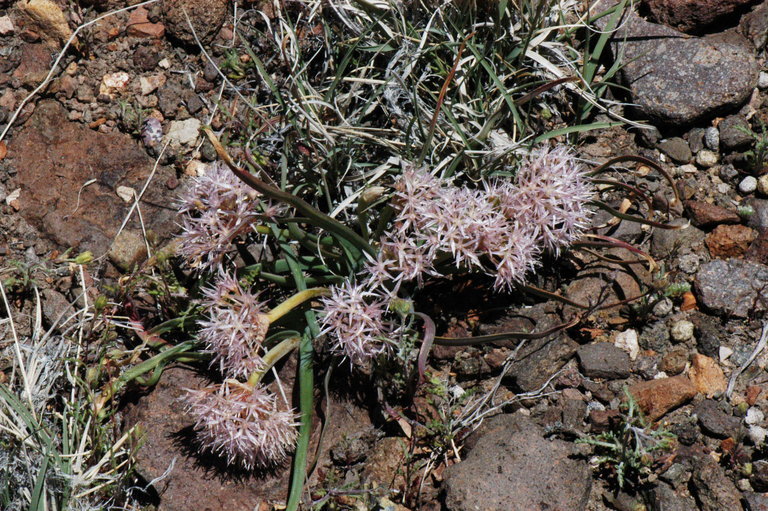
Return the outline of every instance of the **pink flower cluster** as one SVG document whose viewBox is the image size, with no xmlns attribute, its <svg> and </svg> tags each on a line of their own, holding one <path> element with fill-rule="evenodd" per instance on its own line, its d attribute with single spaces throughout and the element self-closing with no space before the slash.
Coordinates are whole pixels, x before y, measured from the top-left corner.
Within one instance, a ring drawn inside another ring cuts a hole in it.
<svg viewBox="0 0 768 511">
<path fill-rule="evenodd" d="M 541 150 L 525 160 L 518 171 L 516 182 L 498 181 L 486 183 L 482 190 L 457 187 L 422 170 L 407 169 L 396 185 L 394 204 L 399 211 L 392 230 L 381 239 L 379 257 L 367 267 L 373 285 L 381 285 L 391 280 L 397 288 L 403 282 L 415 281 L 420 286 L 426 276 L 442 277 L 435 264 L 449 254 L 456 268 L 477 269 L 496 277 L 496 289 L 512 289 L 514 285 L 525 281 L 526 274 L 537 267 L 543 250 L 548 250 L 557 254 L 576 239 L 587 225 L 590 212 L 585 206 L 594 193 L 584 170 L 566 147 Z"/>
<path fill-rule="evenodd" d="M 366 290 L 364 285 L 357 285 L 347 282 L 341 285 L 332 287 L 330 295 L 322 298 L 321 334 L 331 334 L 331 351 L 342 355 L 349 359 L 352 364 L 361 365 L 388 349 L 386 341 L 390 331 L 387 327 L 384 317 L 388 303 L 377 293 Z"/>
<path fill-rule="evenodd" d="M 252 373 L 263 368 L 263 361 L 260 355 L 262 350 L 261 346 L 269 326 L 269 321 L 264 311 L 264 303 L 260 302 L 257 295 L 243 288 L 235 277 L 221 270 L 212 287 L 203 289 L 203 304 L 207 311 L 208 318 L 201 322 L 201 328 L 198 334 L 199 339 L 206 344 L 207 352 L 212 354 L 212 364 L 218 364 L 221 373 L 228 377 L 248 378 Z"/>
<path fill-rule="evenodd" d="M 556 254 L 576 240 L 587 226 L 591 212 L 586 207 L 594 192 L 585 170 L 576 160 L 570 150 L 563 146 L 537 151 L 522 162 L 515 182 L 497 181 L 486 183 L 481 190 L 458 187 L 423 170 L 406 169 L 396 184 L 393 202 L 398 212 L 391 231 L 381 238 L 378 258 L 369 261 L 359 284 L 348 283 L 333 288 L 330 296 L 322 299 L 322 332 L 330 335 L 333 351 L 345 355 L 352 363 L 362 364 L 386 350 L 393 328 L 384 318 L 389 299 L 396 296 L 403 283 L 414 282 L 420 287 L 428 277 L 444 277 L 438 266 L 448 262 L 461 269 L 477 269 L 495 277 L 495 289 L 504 290 L 525 282 L 526 274 L 536 269 L 545 250 Z"/>
<path fill-rule="evenodd" d="M 275 395 L 267 392 L 259 387 L 253 387 L 235 380 L 227 380 L 223 383 L 198 390 L 187 389 L 186 399 L 189 412 L 195 417 L 195 428 L 203 449 L 224 457 L 230 465 L 238 465 L 247 470 L 258 468 L 266 468 L 282 463 L 295 444 L 296 438 L 297 415 L 293 411 L 280 409 Z"/>
<path fill-rule="evenodd" d="M 213 268 L 220 264 L 225 256 L 233 250 L 233 242 L 251 232 L 253 224 L 261 217 L 275 215 L 279 209 L 267 202 L 262 204 L 259 193 L 254 191 L 235 176 L 224 163 L 217 162 L 208 166 L 205 175 L 195 178 L 192 186 L 182 194 L 179 201 L 182 229 L 179 252 L 189 263 L 193 267 L 203 269 Z M 260 203 L 264 208 L 264 212 L 259 213 Z"/>
</svg>

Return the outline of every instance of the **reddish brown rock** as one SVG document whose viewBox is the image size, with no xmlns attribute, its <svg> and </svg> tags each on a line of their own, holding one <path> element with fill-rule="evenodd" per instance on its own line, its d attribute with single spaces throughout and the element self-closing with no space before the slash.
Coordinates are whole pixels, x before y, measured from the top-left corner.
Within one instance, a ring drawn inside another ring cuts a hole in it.
<svg viewBox="0 0 768 511">
<path fill-rule="evenodd" d="M 685 208 L 693 224 L 698 227 L 705 228 L 721 224 L 736 224 L 740 223 L 740 218 L 737 213 L 722 207 L 702 201 L 692 200 L 688 200 L 683 202 Z"/>
<path fill-rule="evenodd" d="M 26 44 L 22 46 L 20 63 L 13 73 L 13 77 L 21 80 L 22 84 L 30 88 L 38 86 L 46 77 L 49 72 L 50 66 L 52 61 L 50 48 L 42 44 Z"/>
<path fill-rule="evenodd" d="M 165 33 L 165 26 L 161 23 L 151 23 L 148 18 L 148 11 L 143 8 L 137 8 L 131 12 L 127 25 L 127 34 L 130 36 L 144 38 L 154 38 L 159 39 L 163 37 Z"/>
<path fill-rule="evenodd" d="M 758 2 L 754 0 L 643 0 L 643 4 L 652 14 L 656 21 L 685 32 L 696 33 L 701 33 L 718 21 L 743 11 L 751 5 Z"/>
<path fill-rule="evenodd" d="M 768 232 L 761 232 L 749 247 L 744 256 L 745 259 L 751 261 L 762 264 L 768 264 Z"/>
<path fill-rule="evenodd" d="M 183 43 L 192 46 L 196 46 L 195 35 L 204 44 L 208 43 L 216 36 L 228 15 L 229 0 L 177 0 L 172 2 L 164 2 L 160 4 L 164 10 L 164 20 L 170 36 Z M 194 28 L 194 33 L 190 26 Z"/>
<path fill-rule="evenodd" d="M 21 187 L 20 202 L 22 216 L 44 235 L 64 248 L 73 248 L 74 252 L 91 250 L 97 258 L 107 252 L 131 206 L 116 195 L 116 189 L 121 185 L 142 191 L 155 163 L 129 136 L 117 133 L 101 134 L 78 123 L 68 122 L 66 110 L 56 101 L 41 101 L 29 121 L 9 144 L 8 164 L 17 169 L 16 180 L 12 185 Z M 175 210 L 169 206 L 176 196 L 162 184 L 175 173 L 167 167 L 159 167 L 140 202 L 141 210 L 146 228 L 153 231 L 162 240 L 175 231 Z M 138 216 L 135 212 L 125 228 L 141 232 Z"/>
<path fill-rule="evenodd" d="M 711 257 L 716 258 L 743 257 L 749 249 L 750 245 L 757 237 L 757 232 L 750 228 L 742 225 L 720 225 L 706 236 L 705 242 L 709 250 Z"/>
<path fill-rule="evenodd" d="M 727 387 L 727 380 L 722 370 L 715 360 L 704 355 L 696 354 L 691 358 L 691 367 L 689 371 L 689 378 L 699 392 L 710 398 L 725 391 Z"/>
<path fill-rule="evenodd" d="M 632 395 L 649 420 L 653 421 L 657 420 L 673 409 L 687 402 L 697 394 L 697 389 L 687 376 L 680 375 L 672 377 L 641 382 L 631 386 L 628 390 Z"/>
</svg>

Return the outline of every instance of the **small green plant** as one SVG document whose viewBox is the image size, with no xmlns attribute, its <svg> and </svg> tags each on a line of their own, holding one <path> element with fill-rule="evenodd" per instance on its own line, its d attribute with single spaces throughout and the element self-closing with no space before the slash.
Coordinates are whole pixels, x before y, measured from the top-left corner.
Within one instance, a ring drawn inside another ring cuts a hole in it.
<svg viewBox="0 0 768 511">
<path fill-rule="evenodd" d="M 747 161 L 748 167 L 752 172 L 761 173 L 765 170 L 768 157 L 768 133 L 766 133 L 766 126 L 762 120 L 759 120 L 760 128 L 760 132 L 757 133 L 746 127 L 740 126 L 737 127 L 738 130 L 752 137 L 754 141 L 754 145 L 752 149 L 743 153 Z"/>
<path fill-rule="evenodd" d="M 639 482 L 651 473 L 651 467 L 658 454 L 670 450 L 676 442 L 675 435 L 661 427 L 655 428 L 646 420 L 630 392 L 624 387 L 626 401 L 622 406 L 622 413 L 619 420 L 607 431 L 577 439 L 576 442 L 595 446 L 596 455 L 593 459 L 594 465 L 607 469 L 615 479 L 619 489 L 623 489 L 628 481 Z"/>
</svg>

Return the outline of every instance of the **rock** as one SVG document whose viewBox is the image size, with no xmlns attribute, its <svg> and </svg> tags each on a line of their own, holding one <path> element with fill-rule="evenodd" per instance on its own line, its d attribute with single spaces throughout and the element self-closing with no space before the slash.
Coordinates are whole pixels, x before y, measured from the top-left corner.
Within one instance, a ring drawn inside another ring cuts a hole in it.
<svg viewBox="0 0 768 511">
<path fill-rule="evenodd" d="M 694 324 L 687 320 L 681 320 L 674 323 L 670 331 L 671 338 L 676 342 L 685 342 L 693 338 L 694 334 Z"/>
<path fill-rule="evenodd" d="M 686 137 L 689 146 L 692 153 L 695 154 L 704 149 L 704 141 L 705 129 L 701 128 L 692 128 L 688 133 Z"/>
<path fill-rule="evenodd" d="M 160 87 L 162 87 L 166 82 L 166 77 L 164 73 L 153 74 L 153 75 L 139 77 L 140 85 L 142 95 L 149 95 Z"/>
<path fill-rule="evenodd" d="M 696 248 L 702 244 L 706 236 L 703 231 L 691 225 L 684 219 L 674 219 L 670 224 L 685 227 L 678 229 L 654 229 L 651 244 L 651 251 L 652 255 L 662 258 L 666 257 L 673 253 L 683 251 L 696 251 Z"/>
<path fill-rule="evenodd" d="M 665 354 L 659 365 L 659 369 L 668 375 L 674 376 L 682 373 L 687 365 L 689 356 L 688 350 L 682 347 L 677 347 Z"/>
<path fill-rule="evenodd" d="M 754 192 L 757 188 L 757 179 L 752 176 L 747 176 L 741 180 L 738 186 L 739 191 L 743 194 L 749 194 Z"/>
<path fill-rule="evenodd" d="M 641 115 L 661 124 L 676 126 L 689 125 L 724 111 L 735 109 L 748 99 L 757 82 L 759 67 L 749 41 L 737 34 L 730 37 L 686 37 L 674 29 L 646 21 L 628 8 L 611 41 L 612 55 L 622 55 L 621 77 L 628 88 L 631 100 Z"/>
<path fill-rule="evenodd" d="M 744 418 L 744 422 L 749 425 L 757 425 L 764 421 L 765 417 L 764 413 L 760 409 L 753 406 L 748 409 L 746 414 Z"/>
<path fill-rule="evenodd" d="M 643 349 L 650 350 L 657 352 L 664 352 L 670 344 L 670 339 L 669 330 L 663 322 L 654 322 L 644 328 L 641 332 L 639 340 L 639 344 Z"/>
<path fill-rule="evenodd" d="M 760 194 L 765 195 L 763 196 L 768 195 L 768 174 L 764 174 L 758 178 L 757 186 L 757 190 Z"/>
<path fill-rule="evenodd" d="M 656 21 L 685 32 L 694 33 L 701 33 L 717 22 L 742 11 L 756 1 L 754 0 L 643 0 L 643 4 L 648 8 Z"/>
<path fill-rule="evenodd" d="M 151 23 L 148 17 L 148 12 L 143 6 L 132 10 L 127 25 L 127 35 L 134 37 L 161 39 L 165 33 L 165 26 L 161 23 Z"/>
<path fill-rule="evenodd" d="M 612 344 L 604 342 L 598 342 L 581 346 L 577 351 L 582 370 L 587 377 L 612 379 L 618 379 L 628 377 L 631 371 L 631 364 L 629 355 L 624 351 Z"/>
<path fill-rule="evenodd" d="M 691 150 L 687 142 L 683 139 L 679 137 L 674 137 L 661 142 L 657 145 L 658 149 L 666 154 L 676 163 L 681 164 L 688 163 L 693 157 Z"/>
<path fill-rule="evenodd" d="M 702 264 L 694 280 L 694 285 L 699 303 L 708 309 L 718 314 L 744 318 L 748 317 L 752 313 L 765 310 L 766 306 L 757 298 L 762 294 L 762 290 L 768 285 L 768 266 L 738 259 L 723 260 L 718 259 L 707 263 Z"/>
<path fill-rule="evenodd" d="M 705 395 L 709 398 L 722 393 L 726 390 L 728 382 L 722 370 L 716 360 L 701 354 L 695 354 L 691 359 L 691 367 L 689 371 L 689 377 L 699 392 Z"/>
<path fill-rule="evenodd" d="M 147 247 L 143 237 L 139 231 L 127 230 L 123 230 L 115 239 L 108 253 L 108 257 L 113 264 L 124 272 L 128 272 L 132 270 L 147 258 Z"/>
<path fill-rule="evenodd" d="M 748 13 L 741 18 L 739 28 L 740 32 L 746 36 L 753 44 L 757 50 L 761 50 L 766 44 L 768 37 L 768 4 L 762 1 L 752 12 Z"/>
<path fill-rule="evenodd" d="M 30 22 L 30 26 L 35 28 L 36 32 L 40 34 L 47 45 L 57 48 L 61 48 L 69 39 L 72 35 L 72 31 L 69 26 L 65 16 L 61 9 L 57 4 L 50 0 L 28 0 L 15 3 L 20 11 Z"/>
<path fill-rule="evenodd" d="M 99 95 L 105 95 L 113 99 L 115 97 L 125 90 L 130 80 L 130 75 L 125 72 L 117 72 L 115 73 L 107 74 L 103 76 L 99 89 Z"/>
<path fill-rule="evenodd" d="M 221 28 L 228 14 L 228 0 L 176 0 L 175 2 L 162 2 L 164 23 L 170 36 L 182 43 L 189 46 L 197 46 L 194 36 L 195 33 L 202 44 L 210 43 Z M 190 22 L 194 30 L 194 34 L 190 26 Z"/>
<path fill-rule="evenodd" d="M 768 200 L 753 198 L 748 199 L 743 205 L 751 210 L 751 214 L 745 215 L 746 224 L 751 227 L 761 232 L 768 231 Z"/>
<path fill-rule="evenodd" d="M 141 46 L 134 51 L 133 59 L 134 65 L 140 69 L 140 70 L 145 72 L 153 70 L 157 66 L 160 61 L 160 54 L 156 51 L 149 47 Z"/>
<path fill-rule="evenodd" d="M 768 496 L 764 493 L 757 493 L 749 491 L 744 491 L 742 495 L 748 506 L 748 511 L 768 511 Z"/>
<path fill-rule="evenodd" d="M 767 88 L 768 88 L 768 73 L 763 71 L 762 70 L 759 74 L 758 79 L 758 83 L 757 85 L 759 89 L 763 90 Z"/>
<path fill-rule="evenodd" d="M 659 483 L 654 490 L 655 502 L 656 506 L 651 509 L 668 511 L 698 511 L 695 499 L 688 494 L 679 494 L 670 486 L 663 483 Z M 675 466 L 682 466 L 680 463 Z"/>
<path fill-rule="evenodd" d="M 633 329 L 629 329 L 625 331 L 616 333 L 614 337 L 614 345 L 628 354 L 631 360 L 635 360 L 640 352 L 640 347 L 638 341 L 637 331 Z"/>
<path fill-rule="evenodd" d="M 720 138 L 719 130 L 715 127 L 711 127 L 706 128 L 704 136 L 704 142 L 707 148 L 715 152 L 719 150 Z"/>
<path fill-rule="evenodd" d="M 718 126 L 720 133 L 720 142 L 724 149 L 730 151 L 734 151 L 748 147 L 753 142 L 753 138 L 749 123 L 742 115 L 731 115 L 722 120 Z"/>
<path fill-rule="evenodd" d="M 703 149 L 696 154 L 696 163 L 700 166 L 704 168 L 710 168 L 714 166 L 718 163 L 718 155 L 716 152 L 709 150 Z"/>
<path fill-rule="evenodd" d="M 740 502 L 740 495 L 738 490 L 719 465 L 711 456 L 704 455 L 693 458 L 693 475 L 691 479 L 693 490 L 697 497 L 701 511 L 717 511 L 730 510 L 739 511 L 743 509 Z"/>
<path fill-rule="evenodd" d="M 14 149 L 3 163 L 18 171 L 15 179 L 21 190 L 22 216 L 40 231 L 42 237 L 48 238 L 64 248 L 72 248 L 75 252 L 89 250 L 98 258 L 106 254 L 131 205 L 124 203 L 115 193 L 117 186 L 129 186 L 139 191 L 143 188 L 154 163 L 130 136 L 117 133 L 101 134 L 79 123 L 66 121 L 66 111 L 57 101 L 45 100 L 39 102 L 36 110 L 23 129 L 14 135 Z M 148 186 L 140 203 L 146 228 L 154 231 L 161 242 L 176 230 L 174 211 L 166 207 L 171 198 L 162 183 L 176 173 L 171 169 L 161 166 Z M 135 212 L 125 228 L 141 229 Z M 96 179 L 95 183 L 83 186 L 90 179 Z"/>
<path fill-rule="evenodd" d="M 694 411 L 703 430 L 710 435 L 719 438 L 739 438 L 741 426 L 741 420 L 737 417 L 727 414 L 719 408 L 717 402 L 709 399 L 703 401 L 696 406 Z"/>
<path fill-rule="evenodd" d="M 768 233 L 764 232 L 757 236 L 757 237 L 750 246 L 744 256 L 746 260 L 765 265 L 768 265 Z"/>
<path fill-rule="evenodd" d="M 401 488 L 405 485 L 404 475 L 397 472 L 403 465 L 404 460 L 408 453 L 408 443 L 406 438 L 387 437 L 381 439 L 375 443 L 372 449 L 366 454 L 366 458 L 362 473 L 363 480 L 370 484 L 375 483 L 379 486 L 389 488 Z"/>
<path fill-rule="evenodd" d="M 50 49 L 41 44 L 23 44 L 21 48 L 21 58 L 19 64 L 13 72 L 12 76 L 19 79 L 24 86 L 31 88 L 38 86 L 46 77 L 50 69 L 51 61 L 52 63 Z"/>
<path fill-rule="evenodd" d="M 747 226 L 739 225 L 718 225 L 712 232 L 707 235 L 705 242 L 709 250 L 710 254 L 713 258 L 743 257 L 749 248 L 751 243 L 757 238 L 757 232 Z"/>
<path fill-rule="evenodd" d="M 567 361 L 571 359 L 579 347 L 577 343 L 562 333 L 534 351 L 520 356 L 512 365 L 508 374 L 513 378 L 517 387 L 524 392 L 537 390 L 553 375 L 563 367 Z"/>
<path fill-rule="evenodd" d="M 5 15 L 5 16 L 0 17 L 0 36 L 4 37 L 14 34 L 15 28 L 10 16 Z"/>
<path fill-rule="evenodd" d="M 685 200 L 683 204 L 690 217 L 692 223 L 696 226 L 702 228 L 707 228 L 722 224 L 737 224 L 742 221 L 736 212 L 719 206 L 702 201 L 692 200 Z"/>
<path fill-rule="evenodd" d="M 573 444 L 560 440 L 544 440 L 542 429 L 526 417 L 519 414 L 508 414 L 492 418 L 478 431 L 480 435 L 463 461 L 448 468 L 445 472 L 445 506 L 452 511 L 494 511 L 506 509 L 533 510 L 544 509 L 557 510 L 586 509 L 592 481 L 591 473 L 586 463 L 574 456 L 576 452 Z"/>
<path fill-rule="evenodd" d="M 49 288 L 42 289 L 42 312 L 44 321 L 48 327 L 59 324 L 75 315 L 75 309 L 66 297 L 56 290 Z"/>
<path fill-rule="evenodd" d="M 697 393 L 696 387 L 686 376 L 681 375 L 668 378 L 663 378 L 636 383 L 628 388 L 630 392 L 649 420 L 656 421 L 668 412 L 692 399 Z"/>
<path fill-rule="evenodd" d="M 722 328 L 714 319 L 707 315 L 701 313 L 690 317 L 696 328 L 697 338 L 697 348 L 699 352 L 711 357 L 716 357 L 719 355 L 720 341 L 720 336 L 722 332 Z"/>
<path fill-rule="evenodd" d="M 748 427 L 747 435 L 753 444 L 758 447 L 762 446 L 768 436 L 768 430 L 760 426 L 753 425 Z"/>
<path fill-rule="evenodd" d="M 169 141 L 169 148 L 177 150 L 182 146 L 192 146 L 198 138 L 201 123 L 198 119 L 190 118 L 183 121 L 172 121 L 165 136 L 165 141 Z"/>
</svg>

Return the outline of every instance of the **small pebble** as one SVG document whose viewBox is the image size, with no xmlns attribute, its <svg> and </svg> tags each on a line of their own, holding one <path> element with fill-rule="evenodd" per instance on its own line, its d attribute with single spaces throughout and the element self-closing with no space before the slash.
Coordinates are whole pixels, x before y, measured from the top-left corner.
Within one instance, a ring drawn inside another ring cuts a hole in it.
<svg viewBox="0 0 768 511">
<path fill-rule="evenodd" d="M 718 154 L 712 150 L 703 149 L 697 153 L 696 158 L 696 163 L 702 167 L 706 168 L 710 168 L 717 164 L 718 160 Z"/>
<path fill-rule="evenodd" d="M 733 351 L 731 348 L 724 346 L 720 346 L 719 349 L 719 360 L 722 362 L 726 361 L 733 353 Z"/>
<path fill-rule="evenodd" d="M 725 165 L 722 165 L 719 170 L 718 174 L 721 179 L 725 181 L 730 181 L 738 176 L 738 172 L 733 165 L 729 164 Z"/>
<path fill-rule="evenodd" d="M 687 254 L 680 257 L 678 261 L 678 268 L 682 271 L 686 273 L 691 275 L 696 273 L 700 267 L 700 263 L 699 256 L 695 254 Z M 671 313 L 671 306 L 670 311 Z"/>
<path fill-rule="evenodd" d="M 760 72 L 759 74 L 758 81 L 757 85 L 759 89 L 764 89 L 768 88 L 768 73 L 764 72 Z"/>
<path fill-rule="evenodd" d="M 749 427 L 748 432 L 748 436 L 755 446 L 759 446 L 763 444 L 767 435 L 768 435 L 768 431 L 764 428 L 759 426 L 754 425 Z"/>
<path fill-rule="evenodd" d="M 768 174 L 763 174 L 765 175 L 760 176 L 757 181 L 757 189 L 760 194 L 764 195 L 768 195 Z"/>
<path fill-rule="evenodd" d="M 738 187 L 740 192 L 744 194 L 749 194 L 754 192 L 757 188 L 757 179 L 752 176 L 747 176 L 739 183 Z"/>
<path fill-rule="evenodd" d="M 668 297 L 661 300 L 654 306 L 653 311 L 654 314 L 659 317 L 664 317 L 668 315 L 672 312 L 674 305 L 672 301 Z M 698 257 L 696 260 L 698 266 Z"/>
<path fill-rule="evenodd" d="M 614 340 L 614 345 L 629 354 L 631 360 L 635 360 L 640 352 L 640 348 L 636 331 L 632 329 L 629 329 L 625 331 L 616 333 Z"/>
<path fill-rule="evenodd" d="M 731 190 L 731 186 L 726 183 L 719 183 L 717 186 L 718 193 L 725 195 Z"/>
<path fill-rule="evenodd" d="M 693 323 L 687 320 L 682 320 L 675 323 L 670 330 L 670 334 L 673 340 L 677 342 L 684 342 L 689 340 L 693 338 L 694 332 L 694 327 Z"/>
<path fill-rule="evenodd" d="M 751 425 L 756 425 L 763 421 L 765 417 L 763 412 L 758 408 L 752 407 L 748 409 L 744 420 L 746 424 Z"/>
<path fill-rule="evenodd" d="M 720 138 L 720 134 L 718 129 L 714 127 L 708 127 L 705 131 L 704 139 L 705 145 L 708 149 L 715 151 L 719 149 Z"/>
</svg>

